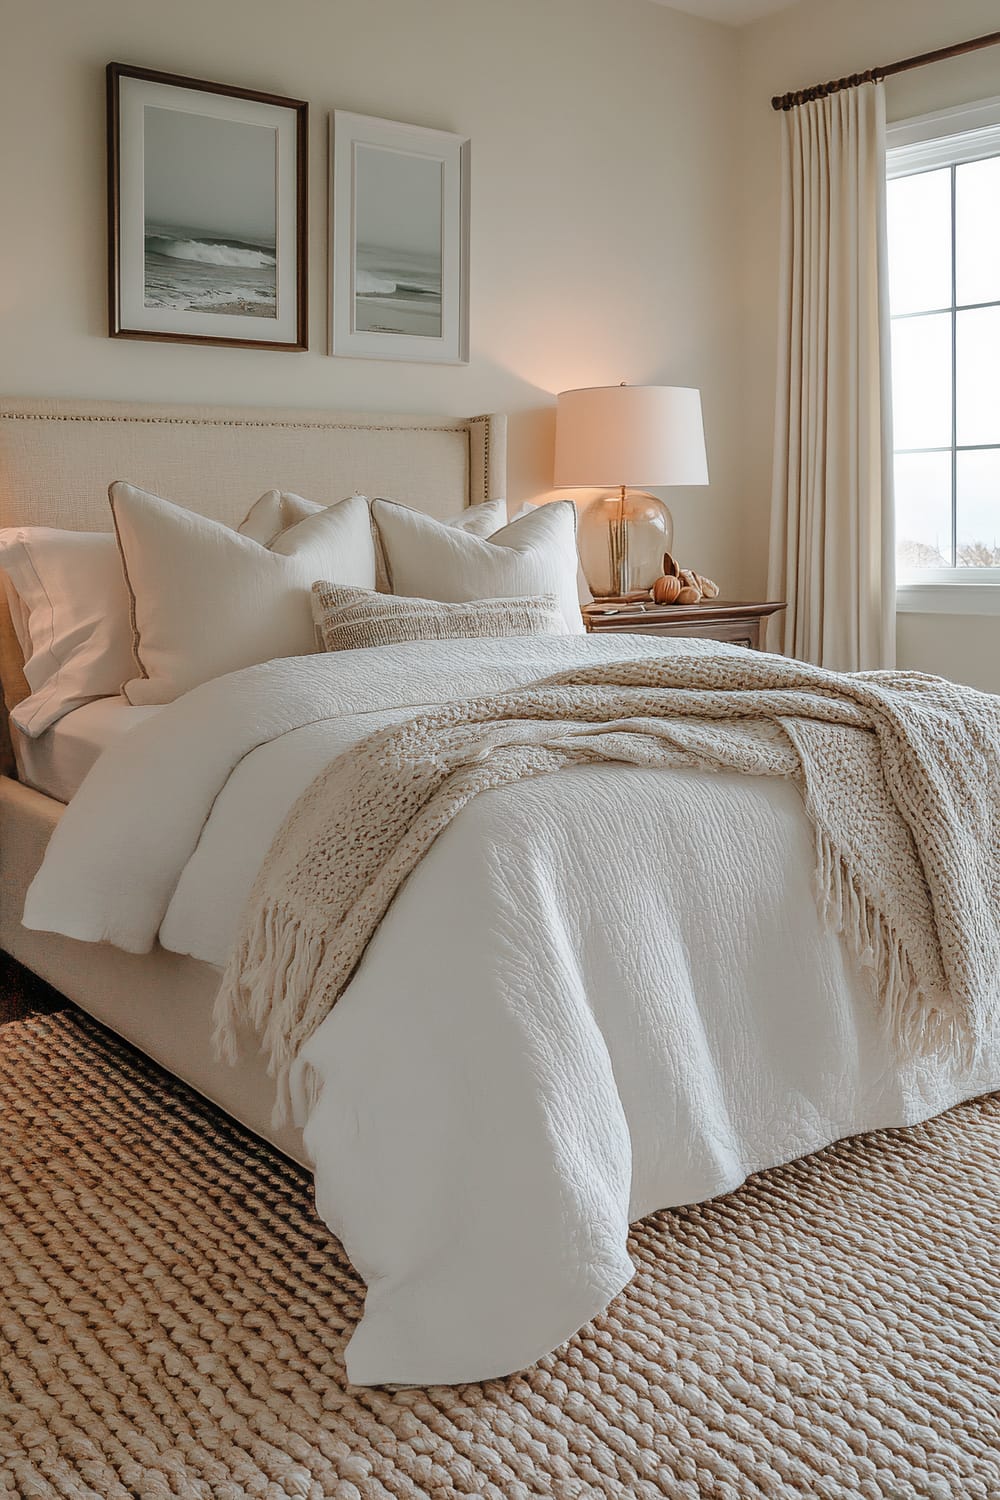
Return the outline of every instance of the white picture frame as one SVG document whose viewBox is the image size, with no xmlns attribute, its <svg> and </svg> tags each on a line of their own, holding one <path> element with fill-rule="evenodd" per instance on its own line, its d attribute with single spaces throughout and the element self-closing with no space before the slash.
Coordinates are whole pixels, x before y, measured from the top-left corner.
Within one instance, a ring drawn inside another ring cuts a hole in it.
<svg viewBox="0 0 1000 1500">
<path fill-rule="evenodd" d="M 120 338 L 139 338 L 292 350 L 308 348 L 307 271 L 307 170 L 308 106 L 305 101 L 114 63 L 108 65 L 109 335 Z"/>
<path fill-rule="evenodd" d="M 460 364 L 468 362 L 470 140 L 455 134 L 336 110 L 330 116 L 330 351 L 335 356 Z"/>
</svg>

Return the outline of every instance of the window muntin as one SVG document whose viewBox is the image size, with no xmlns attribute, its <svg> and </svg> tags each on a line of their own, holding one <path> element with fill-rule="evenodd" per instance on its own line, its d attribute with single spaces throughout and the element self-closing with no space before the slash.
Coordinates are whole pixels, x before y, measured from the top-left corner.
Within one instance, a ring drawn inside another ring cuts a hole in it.
<svg viewBox="0 0 1000 1500">
<path fill-rule="evenodd" d="M 983 579 L 982 568 L 1000 568 L 1000 127 L 975 133 L 975 151 L 969 151 L 970 135 L 938 138 L 889 152 L 888 215 L 892 333 L 897 563 L 902 577 L 923 578 L 948 570 L 954 579 Z"/>
</svg>

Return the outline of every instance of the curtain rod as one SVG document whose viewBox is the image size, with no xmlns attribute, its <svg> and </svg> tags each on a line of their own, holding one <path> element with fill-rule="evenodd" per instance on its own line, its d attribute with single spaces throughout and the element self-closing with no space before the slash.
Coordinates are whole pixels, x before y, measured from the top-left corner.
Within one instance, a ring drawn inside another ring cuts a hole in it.
<svg viewBox="0 0 1000 1500">
<path fill-rule="evenodd" d="M 891 76 L 936 62 L 949 59 L 995 45 L 1000 44 L 1000 30 L 971 40 L 904 59 L 888 65 L 876 66 L 865 71 L 771 98 L 774 111 L 788 111 L 805 103 L 870 82 L 879 82 Z"/>
</svg>

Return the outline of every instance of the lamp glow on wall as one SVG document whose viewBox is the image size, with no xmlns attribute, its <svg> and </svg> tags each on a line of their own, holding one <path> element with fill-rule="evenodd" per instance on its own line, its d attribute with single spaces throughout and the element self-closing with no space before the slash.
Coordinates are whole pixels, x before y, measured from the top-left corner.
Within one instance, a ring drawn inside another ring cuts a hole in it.
<svg viewBox="0 0 1000 1500">
<path fill-rule="evenodd" d="M 589 504 L 580 517 L 579 548 L 584 574 L 595 598 L 611 598 L 649 589 L 662 572 L 663 553 L 672 547 L 673 523 L 670 511 L 660 499 L 632 487 L 641 485 L 670 486 L 708 484 L 708 475 L 700 392 L 693 388 L 628 385 L 562 391 L 557 398 L 554 487 L 600 487 L 614 490 Z"/>
</svg>

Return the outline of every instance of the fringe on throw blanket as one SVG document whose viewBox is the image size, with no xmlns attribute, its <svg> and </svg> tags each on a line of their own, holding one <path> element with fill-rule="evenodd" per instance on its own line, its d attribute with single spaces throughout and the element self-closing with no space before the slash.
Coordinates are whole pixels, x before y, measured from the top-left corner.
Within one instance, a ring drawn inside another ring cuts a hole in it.
<svg viewBox="0 0 1000 1500">
<path fill-rule="evenodd" d="M 397 889 L 467 801 L 482 791 L 578 763 L 612 761 L 666 768 L 685 766 L 794 778 L 815 831 L 817 899 L 824 919 L 873 978 L 883 1018 L 896 1044 L 913 1053 L 943 1051 L 970 1065 L 997 1020 L 1000 940 L 1000 699 L 918 674 L 836 674 L 781 658 L 734 652 L 602 665 L 565 674 L 514 693 L 449 705 L 378 734 L 333 761 L 296 803 L 260 869 L 216 1003 L 214 1040 L 224 1058 L 235 1060 L 241 1028 L 257 1036 L 277 1085 L 276 1125 L 289 1117 L 290 1072 L 300 1050 L 341 995 Z"/>
<path fill-rule="evenodd" d="M 958 1016 L 941 1003 L 941 995 L 923 990 L 912 966 L 903 940 L 860 887 L 847 864 L 826 834 L 819 830 L 816 837 L 817 862 L 815 883 L 820 912 L 829 928 L 843 937 L 849 952 L 861 968 L 869 972 L 885 1026 L 890 1035 L 912 1055 L 928 1052 L 954 1056 L 969 1064 L 973 1061 L 968 1034 L 959 1024 Z"/>
<path fill-rule="evenodd" d="M 316 1027 L 311 1014 L 320 1002 L 316 990 L 327 946 L 326 937 L 282 903 L 259 907 L 243 932 L 234 960 L 239 976 L 238 986 L 229 979 L 234 963 L 230 964 L 215 1004 L 213 1020 L 213 1045 L 220 1059 L 232 1065 L 238 1060 L 240 1028 L 253 1032 L 267 1060 L 267 1073 L 276 1080 L 276 1100 L 272 1115 L 272 1127 L 281 1128 L 293 1114 L 290 1075 L 299 1047 Z"/>
</svg>

